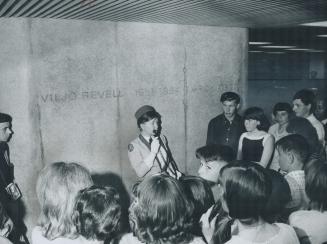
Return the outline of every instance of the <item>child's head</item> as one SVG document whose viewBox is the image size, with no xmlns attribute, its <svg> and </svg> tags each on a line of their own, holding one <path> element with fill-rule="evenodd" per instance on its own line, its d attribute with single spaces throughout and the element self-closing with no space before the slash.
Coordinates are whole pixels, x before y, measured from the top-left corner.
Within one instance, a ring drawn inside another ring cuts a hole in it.
<svg viewBox="0 0 327 244">
<path fill-rule="evenodd" d="M 283 214 L 283 211 L 286 205 L 291 199 L 291 194 L 290 189 L 288 183 L 283 175 L 276 171 L 271 169 L 266 169 L 267 173 L 271 180 L 272 184 L 272 192 L 265 208 L 264 216 L 263 216 L 265 220 L 271 223 L 285 221 Z"/>
<path fill-rule="evenodd" d="M 315 111 L 316 102 L 316 98 L 314 93 L 312 90 L 306 89 L 302 89 L 295 94 L 293 98 L 293 110 L 298 117 L 306 117 Z"/>
<path fill-rule="evenodd" d="M 220 182 L 223 193 L 222 203 L 224 209 L 228 212 L 230 217 L 234 219 L 237 219 L 244 223 L 252 223 L 257 221 L 263 216 L 267 202 L 271 194 L 272 190 L 271 181 L 264 168 L 256 163 L 244 161 L 239 161 L 227 165 L 223 167 L 220 173 Z"/>
<path fill-rule="evenodd" d="M 199 225 L 199 221 L 201 217 L 214 203 L 214 199 L 212 191 L 210 186 L 207 181 L 200 177 L 194 176 L 185 176 L 179 179 L 182 185 L 189 200 L 193 202 L 194 208 L 193 217 L 193 221 L 194 225 L 193 232 L 196 235 L 201 235 L 201 229 Z"/>
<path fill-rule="evenodd" d="M 283 125 L 287 123 L 288 123 L 290 116 L 292 113 L 292 108 L 290 104 L 289 103 L 279 102 L 281 103 L 276 103 L 273 109 L 273 112 L 274 118 L 278 124 Z"/>
<path fill-rule="evenodd" d="M 73 218 L 77 228 L 77 232 L 88 240 L 97 240 L 99 241 L 110 240 L 118 234 L 120 226 L 121 208 L 119 195 L 115 188 L 109 187 L 92 186 L 80 191 L 76 198 L 74 210 L 74 216 Z"/>
<path fill-rule="evenodd" d="M 190 233 L 192 226 L 192 222 L 193 204 L 187 197 L 181 184 L 175 179 L 166 175 L 158 174 L 146 178 L 137 186 L 135 199 L 130 207 L 129 212 L 130 224 L 133 232 L 141 242 L 148 243 L 160 243 L 164 242 L 179 243 L 190 241 L 192 237 Z"/>
<path fill-rule="evenodd" d="M 135 117 L 137 121 L 138 126 L 141 131 L 145 131 L 147 134 L 152 135 L 153 131 L 156 130 L 156 131 L 161 129 L 161 116 L 154 108 L 154 107 L 147 105 L 145 105 L 141 107 L 135 112 Z"/>
<path fill-rule="evenodd" d="M 319 211 L 327 211 L 327 199 L 326 195 L 327 189 L 327 161 L 325 160 L 319 160 L 311 163 L 310 162 L 310 166 L 305 168 L 305 190 L 307 195 L 311 202 L 312 208 Z"/>
<path fill-rule="evenodd" d="M 306 140 L 303 136 L 296 134 L 291 134 L 293 135 L 288 135 L 284 137 L 277 141 L 276 146 L 279 156 L 279 161 L 280 169 L 285 172 L 291 172 L 291 171 L 303 169 L 303 167 L 307 160 L 309 155 L 309 146 Z"/>
<path fill-rule="evenodd" d="M 221 95 L 220 99 L 221 103 L 223 103 L 227 101 L 229 102 L 234 101 L 236 105 L 237 104 L 241 103 L 240 102 L 240 97 L 237 93 L 233 92 L 225 92 Z"/>
<path fill-rule="evenodd" d="M 310 153 L 314 152 L 319 144 L 318 136 L 316 130 L 309 121 L 305 118 L 299 117 L 295 117 L 290 120 L 287 126 L 286 131 L 291 134 L 298 134 L 304 137 L 307 141 L 309 145 L 310 151 Z"/>
<path fill-rule="evenodd" d="M 9 114 L 1 113 L 0 114 L 0 141 L 4 142 L 8 142 L 11 138 L 14 132 L 13 133 L 12 126 L 12 118 Z"/>
<path fill-rule="evenodd" d="M 201 160 L 200 161 L 200 167 L 198 171 L 199 176 L 208 181 L 217 183 L 219 175 L 220 169 L 229 162 L 233 159 L 233 151 L 230 147 L 222 145 L 210 144 L 205 146 L 201 147 L 196 150 L 196 157 Z"/>
<path fill-rule="evenodd" d="M 75 198 L 80 190 L 81 190 L 94 184 L 90 174 L 88 170 L 79 164 L 75 163 L 56 162 L 46 166 L 40 173 L 36 185 L 36 192 L 41 207 L 40 222 L 43 232 L 43 234 L 47 239 L 52 240 L 59 237 L 73 238 L 77 236 L 75 225 L 72 218 L 75 202 Z"/>
<path fill-rule="evenodd" d="M 223 112 L 226 118 L 230 120 L 232 120 L 237 112 L 240 102 L 240 97 L 237 93 L 231 92 L 226 92 L 222 94 L 220 100 L 222 104 Z"/>
<path fill-rule="evenodd" d="M 243 118 L 244 118 L 244 124 L 247 131 L 252 131 L 256 129 L 266 131 L 268 131 L 270 124 L 267 118 L 264 113 L 263 109 L 262 109 L 258 107 L 251 107 L 245 110 Z"/>
</svg>

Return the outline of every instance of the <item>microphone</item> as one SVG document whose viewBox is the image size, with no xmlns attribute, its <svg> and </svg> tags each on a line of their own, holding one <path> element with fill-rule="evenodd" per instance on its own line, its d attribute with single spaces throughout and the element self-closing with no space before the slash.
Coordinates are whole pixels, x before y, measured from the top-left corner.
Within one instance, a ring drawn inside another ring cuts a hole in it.
<svg viewBox="0 0 327 244">
<path fill-rule="evenodd" d="M 158 130 L 153 130 L 153 136 L 155 137 L 159 137 L 160 133 L 160 131 Z"/>
</svg>

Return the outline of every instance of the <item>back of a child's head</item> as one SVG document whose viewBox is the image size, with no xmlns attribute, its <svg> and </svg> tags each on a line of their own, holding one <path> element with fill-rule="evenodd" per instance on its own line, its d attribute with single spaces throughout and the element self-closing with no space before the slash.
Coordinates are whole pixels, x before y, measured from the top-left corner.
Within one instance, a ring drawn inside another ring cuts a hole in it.
<svg viewBox="0 0 327 244">
<path fill-rule="evenodd" d="M 212 243 L 219 244 L 227 242 L 231 237 L 231 227 L 236 218 L 237 219 L 244 224 L 252 224 L 258 221 L 260 217 L 264 217 L 265 209 L 272 190 L 271 180 L 263 167 L 256 163 L 245 161 L 236 161 L 223 167 L 220 173 L 220 184 L 223 190 L 222 206 L 229 215 L 220 219 L 216 224 L 214 233 Z"/>
<path fill-rule="evenodd" d="M 221 170 L 221 183 L 224 190 L 223 200 L 227 206 L 230 218 L 237 219 L 241 221 L 245 219 L 247 220 L 251 219 L 255 221 L 262 217 L 268 200 L 272 191 L 272 187 L 271 180 L 263 167 L 253 162 L 242 161 L 238 161 L 227 165 Z"/>
<path fill-rule="evenodd" d="M 73 238 L 77 237 L 76 228 L 73 222 L 72 217 L 75 202 L 75 198 L 79 191 L 94 184 L 93 183 L 90 172 L 84 167 L 77 163 L 56 162 L 48 165 L 42 169 L 37 180 L 36 189 L 37 196 L 41 207 L 40 220 L 40 225 L 42 228 L 42 233 L 47 239 L 52 240 L 60 237 Z"/>
<path fill-rule="evenodd" d="M 201 177 L 193 176 L 185 176 L 179 179 L 189 200 L 193 202 L 194 207 L 193 216 L 193 222 L 194 224 L 193 233 L 197 235 L 201 234 L 201 229 L 199 223 L 201 217 L 214 203 L 214 199 L 212 191 L 210 186 L 208 182 Z"/>
<path fill-rule="evenodd" d="M 326 195 L 327 191 L 327 161 L 325 160 L 312 161 L 308 167 L 305 167 L 305 190 L 307 195 L 311 202 L 313 208 L 316 210 L 323 212 L 323 211 L 327 211 L 327 199 Z"/>
<path fill-rule="evenodd" d="M 113 239 L 119 232 L 120 227 L 121 213 L 120 197 L 116 189 L 112 187 L 92 186 L 80 191 L 76 198 L 73 218 L 77 228 L 77 232 L 88 240 L 109 241 Z"/>
<path fill-rule="evenodd" d="M 210 144 L 207 145 L 196 149 L 196 157 L 199 159 L 203 159 L 207 162 L 212 161 L 222 161 L 229 162 L 233 160 L 234 158 L 234 156 L 233 149 L 228 146 L 224 145 Z"/>
<path fill-rule="evenodd" d="M 302 136 L 298 134 L 293 134 L 285 136 L 276 142 L 276 148 L 278 148 L 278 150 L 282 150 L 284 152 L 292 153 L 298 160 L 298 162 L 302 163 L 304 166 L 307 161 L 310 153 L 309 150 L 309 145 L 306 139 Z"/>
<path fill-rule="evenodd" d="M 193 206 L 192 202 L 188 199 L 181 184 L 175 179 L 169 176 L 161 174 L 146 177 L 137 187 L 136 197 L 129 210 L 130 214 L 129 216 L 131 228 L 134 234 L 141 242 L 148 243 L 156 243 L 167 242 L 176 243 L 188 241 L 192 239 L 191 235 Z"/>
<path fill-rule="evenodd" d="M 283 216 L 284 212 L 284 209 L 286 205 L 291 199 L 291 194 L 289 186 L 286 180 L 283 175 L 276 171 L 271 169 L 266 169 L 268 175 L 271 180 L 272 184 L 272 191 L 268 201 L 266 205 L 263 218 L 268 222 L 272 223 L 275 222 L 283 222 L 286 220 L 286 216 Z"/>
<path fill-rule="evenodd" d="M 314 152 L 319 145 L 319 142 L 317 132 L 315 128 L 312 125 L 306 118 L 300 117 L 293 117 L 289 122 L 287 126 L 286 131 L 291 134 L 298 134 L 302 136 L 306 139 L 309 144 L 310 152 Z"/>
</svg>

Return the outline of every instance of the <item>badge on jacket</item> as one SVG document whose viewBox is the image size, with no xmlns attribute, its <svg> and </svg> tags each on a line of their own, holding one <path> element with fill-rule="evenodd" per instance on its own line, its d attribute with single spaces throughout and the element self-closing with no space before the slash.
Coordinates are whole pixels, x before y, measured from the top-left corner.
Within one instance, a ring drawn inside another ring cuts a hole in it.
<svg viewBox="0 0 327 244">
<path fill-rule="evenodd" d="M 134 150 L 134 146 L 131 144 L 129 144 L 128 147 L 128 151 L 131 152 Z"/>
</svg>

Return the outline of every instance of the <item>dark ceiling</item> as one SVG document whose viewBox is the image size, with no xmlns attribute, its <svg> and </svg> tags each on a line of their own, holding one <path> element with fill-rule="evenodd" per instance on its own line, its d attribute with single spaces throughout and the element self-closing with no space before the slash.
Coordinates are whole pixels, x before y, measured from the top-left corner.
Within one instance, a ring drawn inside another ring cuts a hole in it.
<svg viewBox="0 0 327 244">
<path fill-rule="evenodd" d="M 323 21 L 327 20 L 327 0 L 195 0 L 191 1 L 183 0 L 73 0 L 0 0 L 0 17 L 7 17 L 57 18 L 66 19 L 73 19 L 107 21 L 117 21 L 140 22 L 161 23 L 191 25 L 201 25 L 235 27 L 243 27 L 250 28 L 250 41 L 268 41 L 274 44 L 285 44 L 305 48 L 317 48 L 327 50 L 327 38 L 316 37 L 317 34 L 327 34 L 327 28 L 304 27 L 297 25 L 308 22 Z"/>
</svg>

